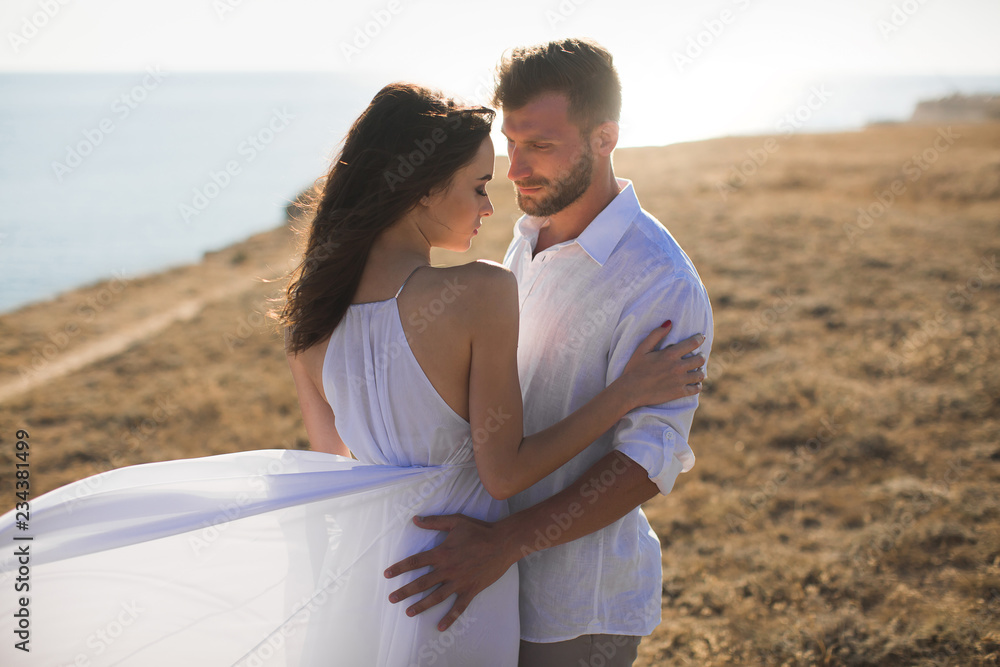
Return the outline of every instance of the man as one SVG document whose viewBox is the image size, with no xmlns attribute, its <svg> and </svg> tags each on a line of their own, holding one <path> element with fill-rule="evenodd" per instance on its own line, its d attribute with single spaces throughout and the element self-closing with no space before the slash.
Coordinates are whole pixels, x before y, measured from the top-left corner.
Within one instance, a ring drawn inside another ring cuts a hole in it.
<svg viewBox="0 0 1000 667">
<path fill-rule="evenodd" d="M 622 89 L 609 52 L 591 41 L 571 39 L 516 50 L 501 63 L 494 100 L 503 110 L 502 132 L 508 139 L 509 172 L 524 216 L 518 221 L 504 263 L 517 277 L 521 307 L 518 364 L 524 398 L 524 433 L 535 433 L 567 416 L 619 376 L 641 339 L 669 318 L 673 323 L 666 345 L 700 332 L 707 336 L 700 351 L 708 358 L 712 340 L 712 313 L 707 293 L 692 263 L 664 227 L 640 207 L 631 181 L 615 178 L 611 156 L 617 142 Z M 386 577 L 430 565 L 433 570 L 392 594 L 395 602 L 438 586 L 409 610 L 417 614 L 457 593 L 456 602 L 438 627 L 445 630 L 477 595 L 520 559 L 521 666 L 632 665 L 641 636 L 650 634 L 659 622 L 662 573 L 659 542 L 639 504 L 671 489 L 678 474 L 691 468 L 695 460 L 687 441 L 698 397 L 691 397 L 636 410 L 571 461 L 510 501 L 511 517 L 492 524 L 457 515 L 414 519 L 418 526 L 449 532 L 442 545 L 389 567 Z"/>
</svg>

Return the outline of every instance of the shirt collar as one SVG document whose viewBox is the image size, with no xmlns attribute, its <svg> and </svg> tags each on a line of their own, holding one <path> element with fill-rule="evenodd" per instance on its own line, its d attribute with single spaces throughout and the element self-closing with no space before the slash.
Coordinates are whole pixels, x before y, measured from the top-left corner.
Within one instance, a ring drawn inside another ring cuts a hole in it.
<svg viewBox="0 0 1000 667">
<path fill-rule="evenodd" d="M 593 259 L 600 265 L 603 265 L 619 242 L 640 209 L 631 180 L 618 178 L 617 182 L 621 189 L 618 195 L 594 218 L 577 238 L 565 243 L 576 243 Z M 515 225 L 515 234 L 524 237 L 533 249 L 537 240 L 539 229 L 546 219 L 525 215 Z"/>
</svg>

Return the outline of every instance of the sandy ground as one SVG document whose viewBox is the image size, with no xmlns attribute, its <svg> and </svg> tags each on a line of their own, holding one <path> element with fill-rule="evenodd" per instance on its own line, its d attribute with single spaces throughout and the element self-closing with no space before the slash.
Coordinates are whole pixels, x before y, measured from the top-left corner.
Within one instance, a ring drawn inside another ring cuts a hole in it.
<svg viewBox="0 0 1000 667">
<path fill-rule="evenodd" d="M 698 462 L 669 495 L 644 506 L 663 543 L 663 623 L 641 646 L 638 665 L 996 665 L 1000 651 L 1000 331 L 1000 123 L 962 126 L 881 126 L 849 134 L 733 138 L 616 152 L 616 173 L 634 181 L 641 203 L 667 226 L 697 264 L 714 304 L 716 336 L 710 374 L 691 437 Z M 121 465 L 250 449 L 308 447 L 278 334 L 262 314 L 281 290 L 280 276 L 294 263 L 295 237 L 283 227 L 205 257 L 203 262 L 154 275 L 117 278 L 0 316 L 0 493 L 14 506 L 14 430 L 30 432 L 33 496 L 91 474 Z M 438 263 L 502 258 L 516 214 L 502 158 L 491 190 L 497 210 L 467 255 L 439 254 Z"/>
</svg>

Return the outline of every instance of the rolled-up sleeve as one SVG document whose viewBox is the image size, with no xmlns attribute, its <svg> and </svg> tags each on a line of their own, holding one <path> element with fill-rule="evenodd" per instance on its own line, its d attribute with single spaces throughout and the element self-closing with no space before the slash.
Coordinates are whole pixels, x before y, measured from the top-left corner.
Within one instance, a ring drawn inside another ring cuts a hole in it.
<svg viewBox="0 0 1000 667">
<path fill-rule="evenodd" d="M 703 333 L 707 338 L 697 350 L 706 357 L 705 373 L 713 339 L 713 318 L 707 292 L 698 277 L 685 270 L 655 278 L 622 311 L 611 342 L 607 382 L 611 382 L 620 376 L 639 343 L 654 329 L 667 320 L 672 320 L 672 329 L 660 347 L 678 342 L 696 333 Z M 638 408 L 628 413 L 618 424 L 614 433 L 613 447 L 643 467 L 662 495 L 670 492 L 678 475 L 691 469 L 696 459 L 688 441 L 694 415 L 699 403 L 699 394 L 657 405 Z"/>
</svg>

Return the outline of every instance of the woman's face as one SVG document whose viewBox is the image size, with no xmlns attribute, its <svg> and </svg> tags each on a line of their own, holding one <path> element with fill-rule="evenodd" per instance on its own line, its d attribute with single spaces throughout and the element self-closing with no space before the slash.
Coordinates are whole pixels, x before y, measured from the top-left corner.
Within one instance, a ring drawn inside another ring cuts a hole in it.
<svg viewBox="0 0 1000 667">
<path fill-rule="evenodd" d="M 424 214 L 418 225 L 432 246 L 457 251 L 467 251 L 481 224 L 481 218 L 492 214 L 494 209 L 486 191 L 486 184 L 492 179 L 495 159 L 492 141 L 488 136 L 481 144 L 472 162 L 455 173 L 448 185 L 429 194 L 420 202 L 424 207 Z"/>
</svg>

